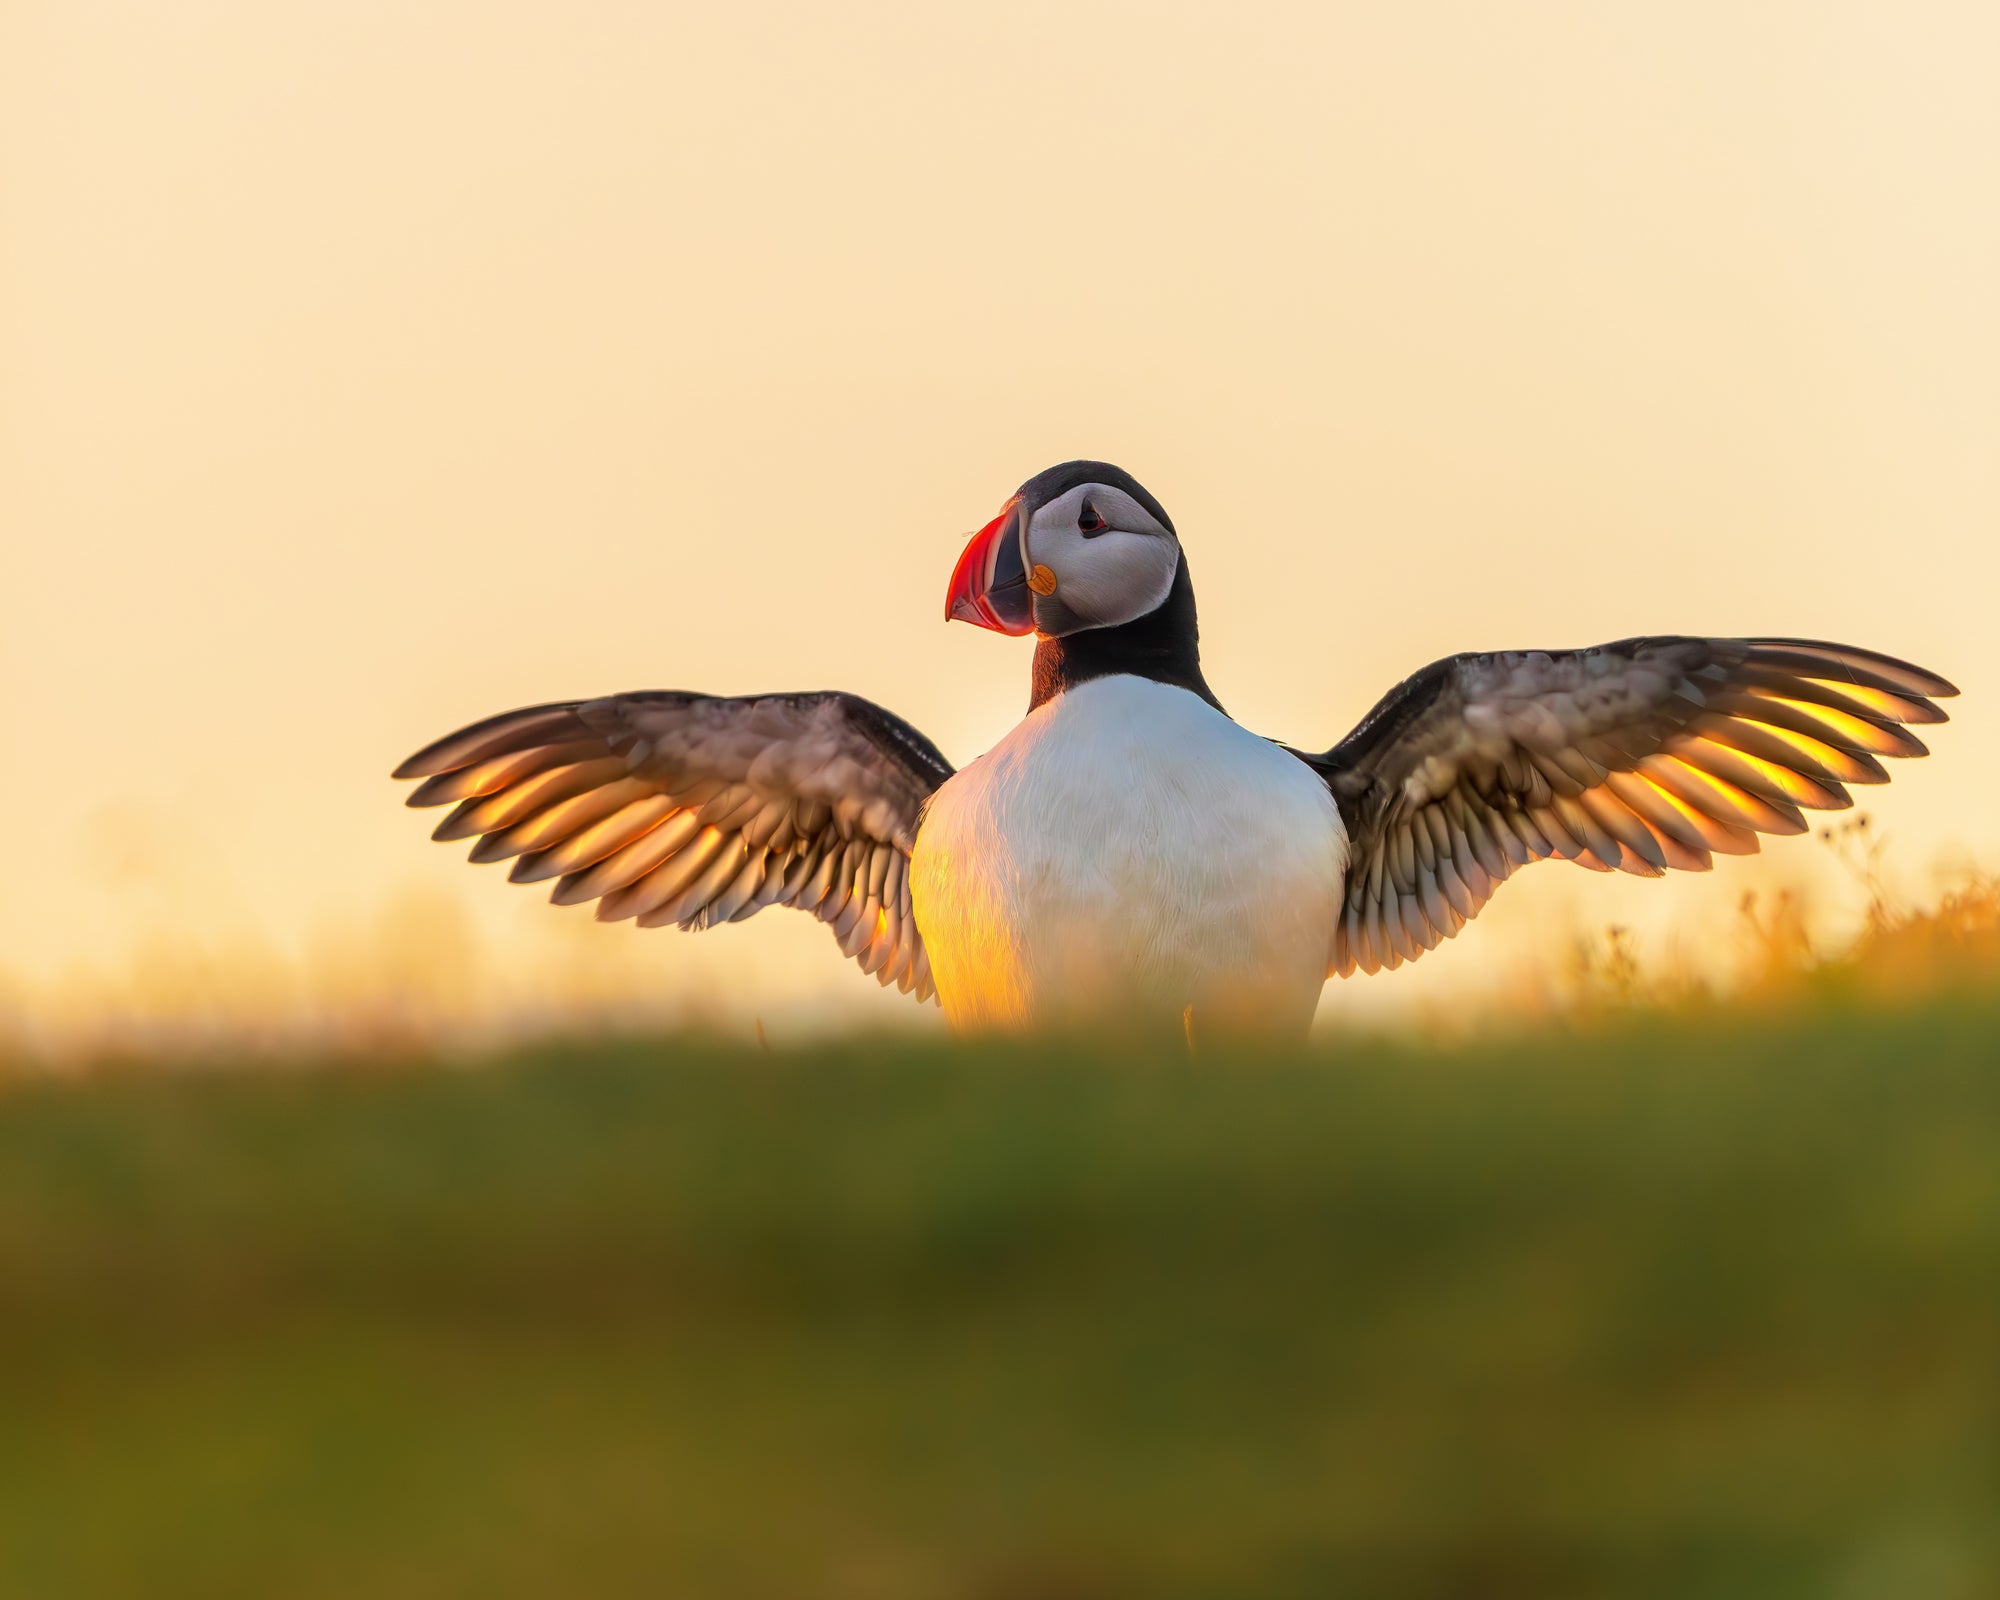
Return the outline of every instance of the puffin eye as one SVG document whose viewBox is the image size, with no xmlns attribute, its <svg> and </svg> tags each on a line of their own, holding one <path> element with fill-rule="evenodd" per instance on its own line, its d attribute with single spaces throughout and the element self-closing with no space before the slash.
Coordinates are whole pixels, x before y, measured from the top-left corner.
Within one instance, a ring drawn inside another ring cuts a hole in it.
<svg viewBox="0 0 2000 1600">
<path fill-rule="evenodd" d="M 1109 525 L 1097 512 L 1087 497 L 1082 503 L 1078 523 L 1079 531 L 1087 538 L 1096 536 L 1107 530 Z"/>
</svg>

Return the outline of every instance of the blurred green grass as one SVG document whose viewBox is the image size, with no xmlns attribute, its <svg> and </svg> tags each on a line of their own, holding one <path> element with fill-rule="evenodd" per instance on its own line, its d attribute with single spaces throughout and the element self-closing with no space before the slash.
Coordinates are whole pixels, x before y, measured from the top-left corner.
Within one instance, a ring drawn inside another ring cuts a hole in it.
<svg viewBox="0 0 2000 1600">
<path fill-rule="evenodd" d="M 1294 1057 L 1189 1061 L 1140 1049 L 858 1041 L 766 1055 L 693 1039 L 552 1048 L 470 1068 L 405 1061 L 316 1071 L 252 1066 L 0 1084 L 0 1595 L 643 1595 L 1092 1600 L 1101 1596 L 1978 1596 L 2000 1592 L 2000 1006 L 1963 998 L 1902 1012 L 1849 1009 L 1785 1018 L 1718 1010 L 1429 1051 L 1376 1042 Z"/>
</svg>

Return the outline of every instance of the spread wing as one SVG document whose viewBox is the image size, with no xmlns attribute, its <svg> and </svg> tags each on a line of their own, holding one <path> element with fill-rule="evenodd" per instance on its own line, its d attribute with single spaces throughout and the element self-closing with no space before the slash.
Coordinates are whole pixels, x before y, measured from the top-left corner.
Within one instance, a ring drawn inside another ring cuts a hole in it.
<svg viewBox="0 0 2000 1600">
<path fill-rule="evenodd" d="M 441 841 L 479 837 L 469 858 L 476 863 L 513 859 L 512 882 L 556 880 L 551 899 L 559 905 L 597 900 L 597 918 L 699 930 L 785 903 L 829 923 L 844 953 L 883 984 L 932 998 L 930 969 L 911 909 L 907 868 L 922 807 L 953 770 L 931 742 L 900 719 L 858 696 L 834 692 L 720 698 L 665 690 L 530 707 L 474 723 L 409 757 L 393 776 L 426 780 L 407 798 L 412 807 L 457 803 L 432 835 Z"/>
<path fill-rule="evenodd" d="M 1923 756 L 1927 748 L 1903 726 L 1947 721 L 1933 699 L 1958 692 L 1942 678 L 1899 660 L 1847 646 L 1788 639 L 1733 640 L 1670 636 L 1632 639 L 1582 650 L 1459 655 L 1434 663 L 1391 691 L 1346 739 L 1323 755 L 1300 757 L 1326 777 L 1350 834 L 1351 852 L 1345 907 L 1331 956 L 1334 973 L 1395 968 L 1457 933 L 1518 866 L 1556 855 L 1593 869 L 1657 876 L 1667 869 L 1707 870 L 1715 854 L 1755 854 L 1759 834 L 1805 833 L 1804 808 L 1838 809 L 1852 804 L 1845 785 L 1887 782 L 1878 758 Z"/>
</svg>

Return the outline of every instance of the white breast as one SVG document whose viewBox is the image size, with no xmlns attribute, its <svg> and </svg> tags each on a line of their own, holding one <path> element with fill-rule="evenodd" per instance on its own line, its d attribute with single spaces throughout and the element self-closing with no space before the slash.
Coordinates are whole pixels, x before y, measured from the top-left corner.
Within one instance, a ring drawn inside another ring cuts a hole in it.
<svg viewBox="0 0 2000 1600">
<path fill-rule="evenodd" d="M 955 1026 L 1034 1026 L 1143 1018 L 1176 1020 L 1191 1005 L 1198 1021 L 1303 1033 L 1325 978 L 1348 850 L 1344 829 L 1325 784 L 1296 758 L 1235 724 L 1190 692 L 1129 676 L 1093 679 L 1033 711 L 998 746 L 951 778 L 931 799 L 910 867 L 913 905 L 944 1009 Z"/>
</svg>

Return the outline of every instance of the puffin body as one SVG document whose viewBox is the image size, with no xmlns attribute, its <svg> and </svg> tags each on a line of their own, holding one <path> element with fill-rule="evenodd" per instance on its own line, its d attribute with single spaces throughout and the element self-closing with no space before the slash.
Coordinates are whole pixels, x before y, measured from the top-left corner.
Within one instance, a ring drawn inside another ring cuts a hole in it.
<svg viewBox="0 0 2000 1600">
<path fill-rule="evenodd" d="M 1350 734 L 1322 752 L 1271 742 L 1232 721 L 1203 677 L 1189 562 L 1165 508 L 1129 474 L 1104 462 L 1074 460 L 1031 477 L 966 544 L 950 577 L 945 616 L 1036 641 L 1026 718 L 993 749 L 958 773 L 928 738 L 882 706 L 837 690 L 726 697 L 670 689 L 549 703 L 485 718 L 427 746 L 395 771 L 421 781 L 408 803 L 453 806 L 432 837 L 474 840 L 473 862 L 509 861 L 514 882 L 550 882 L 557 905 L 594 903 L 598 918 L 699 931 L 783 904 L 818 917 L 864 973 L 942 1008 L 961 1029 L 1185 1023 L 1192 1037 L 1237 1030 L 1302 1035 L 1326 978 L 1398 968 L 1459 933 L 1514 871 L 1547 858 L 1644 876 L 1709 869 L 1717 856 L 1755 853 L 1762 836 L 1807 832 L 1806 811 L 1851 806 L 1850 787 L 1886 782 L 1882 760 L 1927 754 L 1910 726 L 1943 722 L 1950 682 L 1894 656 L 1820 640 L 1656 635 L 1576 649 L 1472 652 L 1437 660 L 1390 690 Z"/>
<path fill-rule="evenodd" d="M 940 786 L 925 812 L 911 862 L 913 904 L 946 1015 L 956 1028 L 1077 1026 L 1112 1016 L 1136 1022 L 1304 1032 L 1325 982 L 1346 857 L 1346 833 L 1327 786 L 1291 754 L 1247 731 L 1187 689 L 1123 673 L 1091 679 L 1042 703 L 997 745 Z"/>
</svg>

